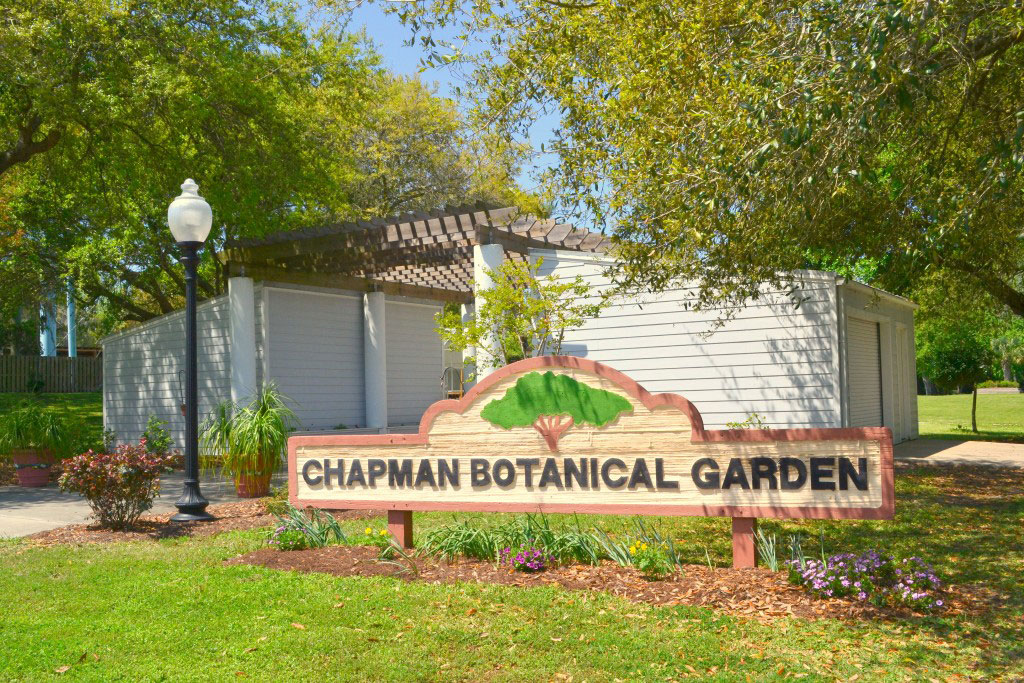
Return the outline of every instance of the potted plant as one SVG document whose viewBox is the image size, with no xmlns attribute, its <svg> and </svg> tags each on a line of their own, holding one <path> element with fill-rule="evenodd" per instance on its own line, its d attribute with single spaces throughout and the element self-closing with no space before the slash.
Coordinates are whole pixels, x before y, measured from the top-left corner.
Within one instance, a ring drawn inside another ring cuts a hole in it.
<svg viewBox="0 0 1024 683">
<path fill-rule="evenodd" d="M 9 456 L 14 464 L 19 485 L 26 487 L 41 487 L 47 485 L 51 467 L 57 460 L 58 454 L 63 455 L 71 441 L 68 423 L 57 413 L 34 404 L 26 403 L 0 417 L 0 452 Z"/>
<path fill-rule="evenodd" d="M 260 497 L 268 495 L 271 477 L 282 463 L 289 433 L 294 430 L 298 423 L 296 416 L 286 403 L 289 399 L 281 393 L 273 383 L 268 383 L 247 405 L 241 406 L 225 402 L 220 404 L 203 424 L 202 437 L 206 466 L 213 468 L 218 467 L 234 478 L 237 495 L 243 498 Z"/>
</svg>

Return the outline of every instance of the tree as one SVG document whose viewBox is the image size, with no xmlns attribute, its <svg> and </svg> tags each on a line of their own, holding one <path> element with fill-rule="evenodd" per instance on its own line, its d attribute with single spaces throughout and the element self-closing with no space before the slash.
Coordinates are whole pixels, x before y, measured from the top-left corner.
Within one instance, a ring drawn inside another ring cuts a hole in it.
<svg viewBox="0 0 1024 683">
<path fill-rule="evenodd" d="M 557 452 L 559 438 L 575 424 L 589 424 L 600 427 L 617 418 L 620 413 L 633 411 L 630 402 L 621 396 L 606 390 L 593 388 L 565 374 L 548 373 L 532 372 L 523 375 L 514 386 L 508 389 L 502 398 L 493 400 L 486 405 L 481 413 L 481 417 L 505 429 L 520 426 L 533 426 L 543 437 L 551 452 Z"/>
<path fill-rule="evenodd" d="M 458 112 L 417 82 L 397 80 L 380 67 L 380 58 L 361 38 L 302 24 L 293 3 L 270 0 L 13 0 L 0 7 L 0 270 L 15 268 L 40 292 L 67 275 L 75 278 L 83 304 L 103 300 L 118 321 L 142 321 L 181 307 L 182 270 L 166 224 L 166 207 L 184 178 L 194 177 L 214 209 L 215 226 L 202 257 L 198 283 L 201 297 L 215 296 L 226 289 L 226 274 L 215 256 L 225 240 L 378 215 L 380 211 L 437 209 L 435 202 L 461 202 L 465 196 L 493 201 L 496 187 L 514 194 L 515 148 L 493 153 L 478 147 L 466 136 Z"/>
<path fill-rule="evenodd" d="M 448 0 L 417 0 L 391 5 L 430 53 L 427 63 L 465 69 L 478 122 L 507 139 L 519 139 L 540 116 L 559 116 L 550 150 L 559 158 L 548 171 L 547 182 L 564 209 L 604 223 L 620 241 L 621 282 L 658 289 L 678 280 L 696 281 L 696 308 L 746 301 L 764 282 L 780 284 L 781 274 L 806 264 L 809 249 L 849 264 L 871 257 L 880 261 L 876 283 L 896 291 L 908 291 L 921 276 L 935 270 L 950 272 L 1024 316 L 1023 166 L 1024 125 L 1019 105 L 1024 81 L 1024 8 L 1019 3 L 964 0 L 852 3 L 841 0 L 737 3 L 648 0 L 512 0 L 496 3 L 455 3 Z M 442 29 L 458 37 L 446 45 L 434 37 Z"/>
<path fill-rule="evenodd" d="M 1024 336 L 1015 336 L 1010 334 L 994 338 L 991 343 L 992 349 L 1001 368 L 1004 380 L 1013 381 L 1018 379 L 1015 375 L 1014 366 L 1024 364 Z"/>
<path fill-rule="evenodd" d="M 610 296 L 594 294 L 581 276 L 562 281 L 553 276 L 537 277 L 543 258 L 532 263 L 506 259 L 497 270 L 484 269 L 494 285 L 479 292 L 482 302 L 477 310 L 464 321 L 457 306 L 447 307 L 435 316 L 438 332 L 447 347 L 456 352 L 476 347 L 478 355 L 467 359 L 467 364 L 483 367 L 500 367 L 526 357 L 560 354 L 566 332 L 581 327 L 587 320 L 598 316 L 603 308 L 611 302 Z M 492 348 L 492 341 L 496 354 L 480 351 Z"/>
<path fill-rule="evenodd" d="M 963 385 L 973 387 L 971 419 L 973 432 L 978 433 L 976 417 L 977 397 L 977 383 L 988 377 L 993 356 L 989 341 L 974 326 L 960 322 L 947 323 L 920 328 L 917 332 L 919 340 L 917 361 L 920 372 L 929 378 L 944 390 L 954 391 Z"/>
</svg>

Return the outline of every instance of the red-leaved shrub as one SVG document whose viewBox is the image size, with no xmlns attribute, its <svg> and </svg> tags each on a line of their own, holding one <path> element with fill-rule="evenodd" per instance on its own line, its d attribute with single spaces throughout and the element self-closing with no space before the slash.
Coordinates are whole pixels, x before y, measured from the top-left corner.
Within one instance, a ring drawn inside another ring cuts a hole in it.
<svg viewBox="0 0 1024 683">
<path fill-rule="evenodd" d="M 79 493 L 87 499 L 94 514 L 103 527 L 118 530 L 133 525 L 142 513 L 151 508 L 159 489 L 159 477 L 161 473 L 170 472 L 175 456 L 148 452 L 145 440 L 140 440 L 139 444 L 118 446 L 111 454 L 102 454 L 91 451 L 62 461 L 63 473 L 58 481 L 62 490 Z"/>
</svg>

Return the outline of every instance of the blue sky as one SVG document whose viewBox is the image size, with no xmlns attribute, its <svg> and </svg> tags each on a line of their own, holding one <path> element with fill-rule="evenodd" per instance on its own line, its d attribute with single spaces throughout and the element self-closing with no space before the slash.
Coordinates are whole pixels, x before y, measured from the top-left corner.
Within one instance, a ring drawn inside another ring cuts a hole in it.
<svg viewBox="0 0 1024 683">
<path fill-rule="evenodd" d="M 395 16 L 386 14 L 379 3 L 364 3 L 353 10 L 348 30 L 354 32 L 364 28 L 368 36 L 375 44 L 383 57 L 385 66 L 395 73 L 409 75 L 419 74 L 424 83 L 436 85 L 437 94 L 448 97 L 454 97 L 458 76 L 443 68 L 434 68 L 420 73 L 420 60 L 425 56 L 420 46 L 407 46 L 403 44 L 411 35 L 410 30 L 401 24 Z M 543 165 L 553 163 L 552 154 L 536 155 L 533 162 L 525 164 L 517 179 L 524 189 L 535 189 L 537 182 L 535 177 Z M 547 117 L 536 124 L 531 131 L 530 140 L 535 152 L 539 152 L 541 145 L 549 140 L 553 129 L 558 122 L 556 117 Z M 444 37 L 444 32 L 434 32 L 435 40 Z"/>
</svg>

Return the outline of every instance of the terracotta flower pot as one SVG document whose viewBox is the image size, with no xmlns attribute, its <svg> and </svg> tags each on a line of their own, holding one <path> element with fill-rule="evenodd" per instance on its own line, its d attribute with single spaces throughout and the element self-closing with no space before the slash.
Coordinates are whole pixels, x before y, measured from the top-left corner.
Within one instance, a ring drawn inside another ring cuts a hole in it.
<svg viewBox="0 0 1024 683">
<path fill-rule="evenodd" d="M 53 460 L 52 452 L 46 451 L 38 451 L 34 449 L 14 449 L 11 453 L 19 485 L 25 487 L 42 487 L 48 485 L 50 470 Z"/>
<path fill-rule="evenodd" d="M 259 475 L 239 474 L 235 478 L 236 495 L 241 498 L 255 498 L 267 496 L 269 493 L 271 474 Z"/>
</svg>

